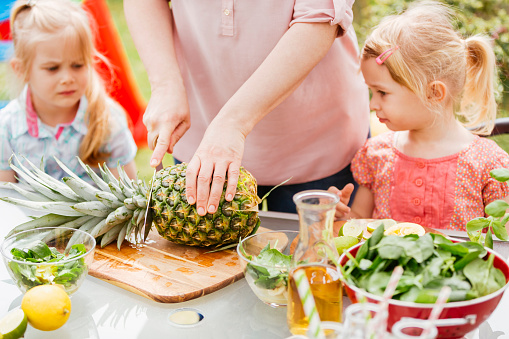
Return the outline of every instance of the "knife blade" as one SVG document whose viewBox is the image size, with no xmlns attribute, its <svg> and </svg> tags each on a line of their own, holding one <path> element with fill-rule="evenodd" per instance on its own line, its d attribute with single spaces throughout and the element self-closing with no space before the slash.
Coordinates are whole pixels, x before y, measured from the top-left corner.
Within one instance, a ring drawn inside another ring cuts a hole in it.
<svg viewBox="0 0 509 339">
<path fill-rule="evenodd" d="M 461 231 L 445 229 L 439 229 L 439 231 L 446 235 L 450 237 L 464 239 L 468 241 L 470 240 L 466 231 Z M 505 243 L 505 241 L 498 239 L 494 234 L 493 236 L 493 241 L 496 242 L 500 242 Z"/>
<path fill-rule="evenodd" d="M 149 193 L 147 199 L 147 205 L 144 218 L 144 222 L 143 227 L 142 226 L 144 236 L 143 241 L 146 241 L 146 239 L 151 228 L 152 220 L 152 214 L 148 212 L 150 212 L 150 206 L 153 189 L 154 184 L 154 180 L 157 172 L 163 168 L 163 166 L 161 162 L 154 170 L 151 181 L 150 182 L 150 186 Z"/>
</svg>

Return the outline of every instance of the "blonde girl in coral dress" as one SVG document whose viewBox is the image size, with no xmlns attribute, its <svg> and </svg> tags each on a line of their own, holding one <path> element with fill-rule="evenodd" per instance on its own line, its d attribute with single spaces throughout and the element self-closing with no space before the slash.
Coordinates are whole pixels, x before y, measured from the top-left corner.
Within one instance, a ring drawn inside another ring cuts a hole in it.
<svg viewBox="0 0 509 339">
<path fill-rule="evenodd" d="M 496 114 L 495 89 L 495 57 L 489 40 L 481 36 L 473 36 L 462 40 L 451 24 L 452 11 L 443 5 L 429 2 L 415 5 L 402 14 L 385 18 L 374 30 L 367 40 L 362 52 L 361 68 L 366 82 L 372 93 L 370 108 L 391 131 L 369 139 L 352 160 L 352 173 L 360 186 L 351 208 L 347 206 L 354 185 L 348 184 L 341 190 L 333 186 L 329 190 L 336 193 L 342 198 L 336 209 L 336 218 L 391 218 L 399 221 L 414 222 L 431 228 L 464 230 L 468 221 L 476 217 L 485 216 L 484 207 L 493 200 L 506 198 L 509 193 L 508 185 L 490 177 L 490 170 L 509 166 L 509 156 L 491 140 L 480 137 L 491 132 Z M 484 127 L 471 130 L 480 125 Z"/>
</svg>

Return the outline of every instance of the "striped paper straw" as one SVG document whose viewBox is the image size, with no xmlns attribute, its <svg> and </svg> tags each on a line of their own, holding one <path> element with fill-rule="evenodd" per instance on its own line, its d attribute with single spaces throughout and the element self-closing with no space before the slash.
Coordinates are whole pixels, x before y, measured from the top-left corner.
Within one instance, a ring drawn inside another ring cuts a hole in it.
<svg viewBox="0 0 509 339">
<path fill-rule="evenodd" d="M 421 337 L 426 338 L 430 331 L 430 327 L 434 325 L 435 322 L 439 317 L 451 293 L 451 288 L 448 286 L 443 286 L 440 292 L 433 308 L 430 314 L 429 319 L 429 326 L 426 326 L 421 335 Z"/>
<path fill-rule="evenodd" d="M 385 336 L 387 324 L 387 317 L 388 305 L 389 299 L 391 299 L 395 291 L 399 281 L 402 275 L 404 270 L 401 266 L 396 266 L 390 278 L 387 286 L 384 292 L 382 301 L 380 304 L 380 310 L 375 316 L 373 320 L 373 325 L 372 329 L 378 331 L 376 338 L 382 338 Z"/>
<path fill-rule="evenodd" d="M 307 334 L 312 338 L 321 339 L 325 339 L 325 336 L 321 328 L 321 322 L 316 306 L 307 277 L 303 269 L 297 268 L 293 273 L 299 295 L 303 308 L 305 315 L 308 317 L 309 323 Z"/>
</svg>

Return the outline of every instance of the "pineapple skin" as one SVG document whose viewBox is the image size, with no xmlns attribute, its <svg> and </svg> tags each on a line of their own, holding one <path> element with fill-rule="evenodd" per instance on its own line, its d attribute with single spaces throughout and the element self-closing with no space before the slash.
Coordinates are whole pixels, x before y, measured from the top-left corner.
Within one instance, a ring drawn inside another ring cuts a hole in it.
<svg viewBox="0 0 509 339">
<path fill-rule="evenodd" d="M 185 245 L 203 247 L 220 246 L 238 242 L 242 238 L 246 237 L 259 225 L 258 206 L 260 199 L 257 195 L 257 186 L 255 178 L 241 166 L 235 197 L 231 202 L 225 200 L 226 183 L 225 183 L 218 208 L 214 214 L 208 213 L 204 216 L 198 215 L 195 204 L 191 205 L 186 200 L 186 163 L 182 163 L 167 167 L 157 172 L 152 184 L 153 190 L 150 204 L 154 227 L 163 238 L 175 243 Z"/>
</svg>

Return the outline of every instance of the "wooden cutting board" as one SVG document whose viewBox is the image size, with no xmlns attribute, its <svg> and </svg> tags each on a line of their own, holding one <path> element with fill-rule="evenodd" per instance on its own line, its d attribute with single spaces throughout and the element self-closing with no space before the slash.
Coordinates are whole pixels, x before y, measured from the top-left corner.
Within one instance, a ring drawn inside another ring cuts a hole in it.
<svg viewBox="0 0 509 339">
<path fill-rule="evenodd" d="M 90 275 L 155 301 L 165 303 L 175 303 L 190 300 L 211 293 L 227 286 L 243 278 L 243 271 L 235 248 L 211 253 L 206 253 L 209 249 L 199 248 L 175 244 L 161 237 L 152 230 L 146 243 L 135 246 L 124 241 L 120 252 L 115 244 L 111 244 L 103 248 L 96 248 L 93 262 L 89 271 Z M 269 230 L 261 227 L 258 232 Z"/>
</svg>

